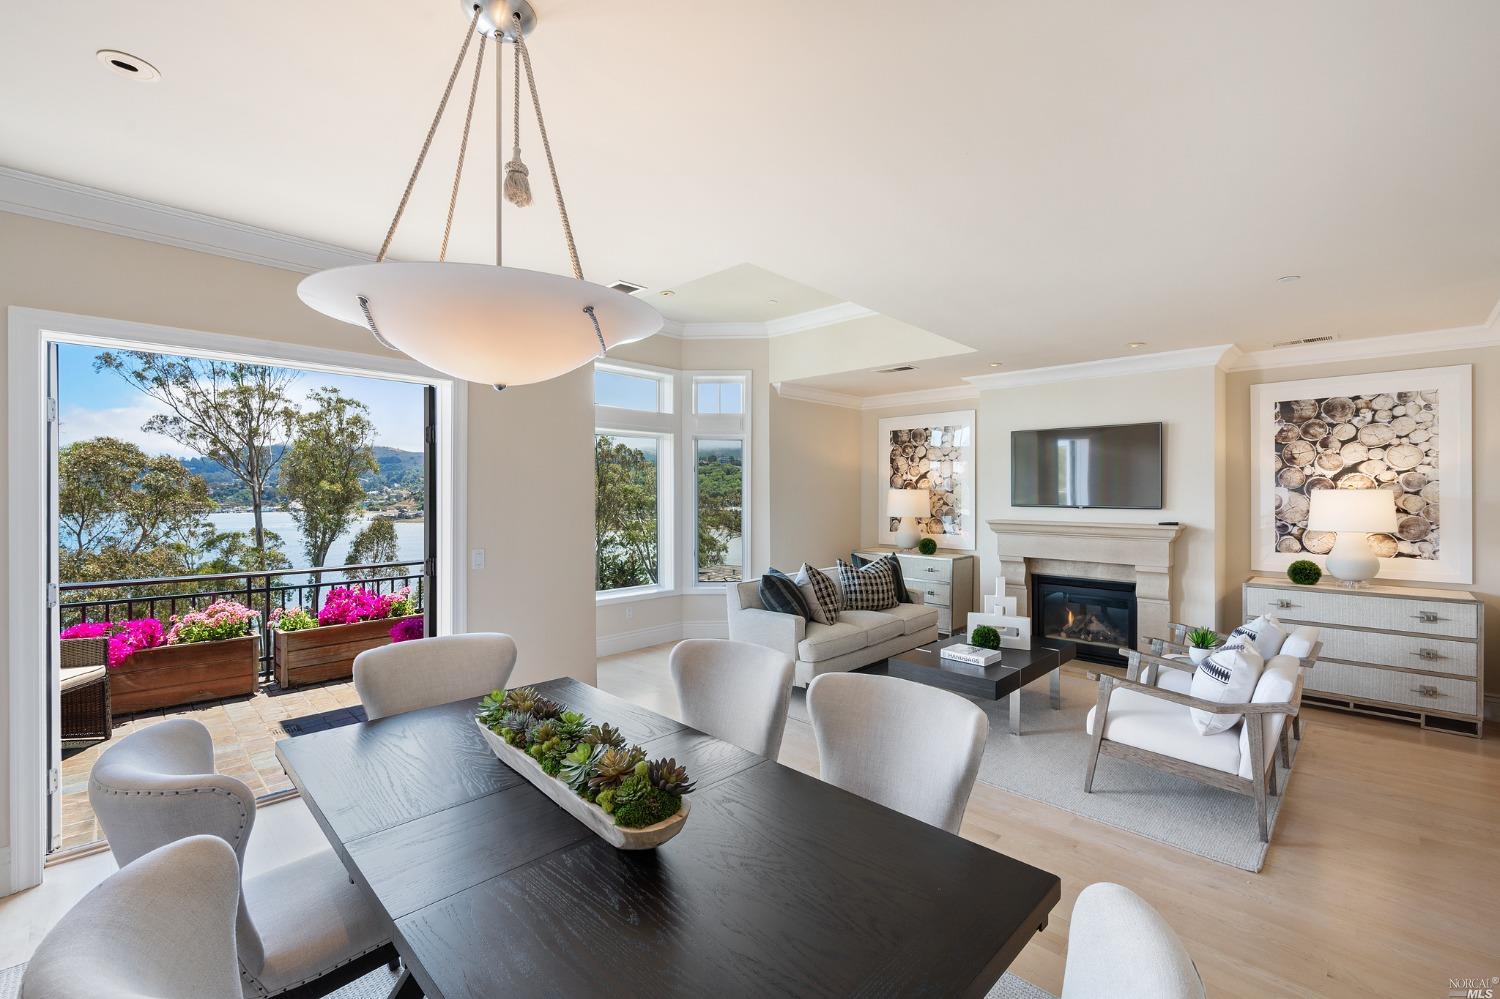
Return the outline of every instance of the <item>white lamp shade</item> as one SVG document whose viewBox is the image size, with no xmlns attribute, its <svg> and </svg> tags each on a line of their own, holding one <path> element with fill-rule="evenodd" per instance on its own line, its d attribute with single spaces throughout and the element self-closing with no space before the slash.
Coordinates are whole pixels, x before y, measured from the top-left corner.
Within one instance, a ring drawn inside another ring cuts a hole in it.
<svg viewBox="0 0 1500 999">
<path fill-rule="evenodd" d="M 1398 526 L 1393 493 L 1385 489 L 1367 489 L 1330 489 L 1316 490 L 1311 493 L 1307 529 L 1313 531 L 1361 533 L 1365 534 L 1391 532 Z"/>
<path fill-rule="evenodd" d="M 593 306 L 606 347 L 640 340 L 661 330 L 663 317 L 647 303 L 612 289 L 556 274 L 474 263 L 385 262 L 337 268 L 310 275 L 298 285 L 298 295 L 306 305 L 335 319 L 369 329 L 358 299 L 365 297 L 378 333 L 398 350 L 433 369 L 468 381 L 503 386 L 540 382 L 562 375 L 599 357 L 602 352 L 593 324 L 583 308 Z"/>
<path fill-rule="evenodd" d="M 927 517 L 931 515 L 931 499 L 929 490 L 923 488 L 911 489 L 901 489 L 891 488 L 889 492 L 887 506 L 888 515 L 895 517 Z"/>
</svg>

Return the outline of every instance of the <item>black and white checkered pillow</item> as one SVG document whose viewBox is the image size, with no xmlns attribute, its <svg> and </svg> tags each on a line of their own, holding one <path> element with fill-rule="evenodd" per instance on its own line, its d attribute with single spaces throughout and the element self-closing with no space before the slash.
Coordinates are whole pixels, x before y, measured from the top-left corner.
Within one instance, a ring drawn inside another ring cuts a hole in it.
<svg viewBox="0 0 1500 999">
<path fill-rule="evenodd" d="M 804 562 L 795 581 L 807 600 L 813 621 L 822 624 L 832 624 L 838 621 L 840 602 L 837 586 L 822 572 Z"/>
<path fill-rule="evenodd" d="M 850 610 L 883 610 L 895 606 L 898 602 L 892 564 L 884 558 L 858 569 L 839 559 L 836 566 L 843 597 L 842 608 Z"/>
<path fill-rule="evenodd" d="M 887 554 L 878 559 L 873 560 L 862 557 L 857 553 L 851 553 L 851 561 L 854 566 L 861 569 L 878 561 L 888 561 L 892 570 L 892 577 L 898 603 L 912 603 L 911 598 L 905 584 L 904 577 L 899 562 L 893 554 Z"/>
</svg>

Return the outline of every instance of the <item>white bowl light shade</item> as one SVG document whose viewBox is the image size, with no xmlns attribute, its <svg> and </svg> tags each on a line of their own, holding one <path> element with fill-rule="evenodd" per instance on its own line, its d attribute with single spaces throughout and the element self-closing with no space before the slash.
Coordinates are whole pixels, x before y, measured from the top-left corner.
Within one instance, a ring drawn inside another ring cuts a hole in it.
<svg viewBox="0 0 1500 999">
<path fill-rule="evenodd" d="M 601 356 L 601 344 L 585 307 L 592 306 L 606 348 L 643 339 L 661 330 L 663 317 L 647 303 L 604 286 L 549 273 L 483 264 L 435 262 L 384 262 L 338 268 L 310 275 L 298 285 L 298 296 L 310 307 L 333 318 L 369 329 L 359 298 L 364 297 L 379 334 L 401 352 L 435 370 L 473 382 L 502 386 L 542 382 L 575 369 Z"/>
<path fill-rule="evenodd" d="M 1357 533 L 1362 534 L 1393 532 L 1398 527 L 1393 493 L 1386 489 L 1325 489 L 1312 491 L 1307 529 L 1312 531 Z"/>
<path fill-rule="evenodd" d="M 904 489 L 893 488 L 889 490 L 887 507 L 888 515 L 895 517 L 929 517 L 931 513 L 931 499 L 929 490 L 924 488 Z"/>
</svg>

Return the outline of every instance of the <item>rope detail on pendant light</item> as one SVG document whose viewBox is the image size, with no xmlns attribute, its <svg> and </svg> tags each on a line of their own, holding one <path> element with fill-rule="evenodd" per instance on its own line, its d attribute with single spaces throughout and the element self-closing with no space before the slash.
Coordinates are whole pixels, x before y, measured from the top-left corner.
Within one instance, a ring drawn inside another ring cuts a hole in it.
<svg viewBox="0 0 1500 999">
<path fill-rule="evenodd" d="M 457 160 L 457 164 L 453 184 L 439 255 L 439 261 L 445 260 L 454 217 L 466 152 L 485 50 L 486 36 L 481 34 L 475 67 Z"/>
<path fill-rule="evenodd" d="M 474 32 L 474 28 L 478 20 L 480 8 L 476 6 L 459 53 L 449 77 L 435 115 L 428 130 L 421 149 L 380 250 L 376 258 L 377 263 L 384 260 L 411 195 L 445 109 Z"/>
<path fill-rule="evenodd" d="M 505 165 L 504 193 L 507 200 L 517 207 L 527 207 L 533 202 L 528 177 L 529 171 L 521 158 L 519 135 L 519 113 L 521 59 L 518 54 L 514 61 L 512 157 Z"/>
<path fill-rule="evenodd" d="M 561 189 L 535 82 L 528 48 L 526 44 L 519 15 L 513 15 L 516 23 L 515 43 L 526 70 L 527 81 L 537 120 L 540 135 L 561 221 L 574 278 L 581 282 L 584 278 L 575 243 L 568 214 Z"/>
</svg>

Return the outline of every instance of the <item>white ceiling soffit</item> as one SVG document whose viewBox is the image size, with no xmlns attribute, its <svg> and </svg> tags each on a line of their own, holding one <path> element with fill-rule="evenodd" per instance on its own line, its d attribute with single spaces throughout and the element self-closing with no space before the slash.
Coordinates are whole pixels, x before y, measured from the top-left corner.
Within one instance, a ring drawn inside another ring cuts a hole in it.
<svg viewBox="0 0 1500 999">
<path fill-rule="evenodd" d="M 666 321 L 661 334 L 680 339 L 760 339 L 790 335 L 876 315 L 874 311 L 850 302 L 845 302 L 763 322 L 707 322 L 703 323 Z"/>
<path fill-rule="evenodd" d="M 857 396 L 793 382 L 775 383 L 778 395 L 787 399 L 864 411 L 921 405 L 933 405 L 977 399 L 980 391 L 975 387 L 966 385 L 892 393 L 876 396 Z"/>
</svg>

